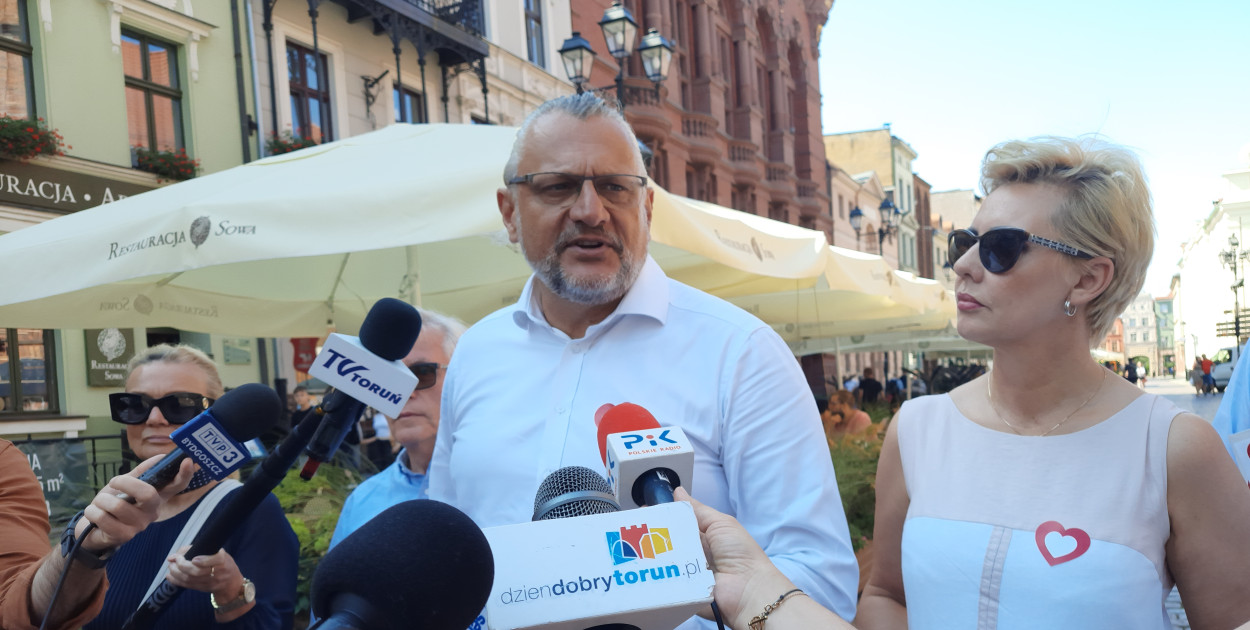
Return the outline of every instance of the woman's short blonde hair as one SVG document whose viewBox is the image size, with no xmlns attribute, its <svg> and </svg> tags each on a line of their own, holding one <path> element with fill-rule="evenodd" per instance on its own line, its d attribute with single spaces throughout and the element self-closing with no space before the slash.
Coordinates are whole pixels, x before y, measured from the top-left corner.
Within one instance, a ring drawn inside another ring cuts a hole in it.
<svg viewBox="0 0 1250 630">
<path fill-rule="evenodd" d="M 1060 240 L 1085 251 L 1112 259 L 1115 273 L 1106 290 L 1085 307 L 1091 344 L 1097 343 L 1111 330 L 1115 320 L 1141 291 L 1153 252 L 1155 234 L 1151 199 L 1143 169 L 1137 157 L 1127 149 L 1096 138 L 1038 137 L 1026 141 L 1014 140 L 1001 143 L 988 151 L 982 166 L 981 185 L 986 195 L 1002 186 L 1013 183 L 1045 183 L 1064 191 L 1066 199 L 1055 212 L 1052 222 Z"/>
<path fill-rule="evenodd" d="M 166 344 L 161 344 L 138 352 L 128 363 L 127 380 L 140 367 L 159 362 L 193 365 L 200 368 L 205 374 L 208 389 L 203 394 L 214 399 L 220 398 L 224 393 L 224 388 L 216 366 L 210 357 L 200 350 L 192 346 L 183 344 L 176 345 Z"/>
</svg>

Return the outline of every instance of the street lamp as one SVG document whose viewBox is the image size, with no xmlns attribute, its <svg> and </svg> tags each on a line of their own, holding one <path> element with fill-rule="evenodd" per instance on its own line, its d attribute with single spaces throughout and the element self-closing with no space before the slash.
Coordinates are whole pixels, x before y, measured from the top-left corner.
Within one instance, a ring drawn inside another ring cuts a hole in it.
<svg viewBox="0 0 1250 630">
<path fill-rule="evenodd" d="M 880 205 L 878 209 L 881 217 L 881 225 L 877 230 L 879 249 L 879 255 L 884 255 L 883 242 L 888 237 L 898 233 L 900 220 L 907 213 L 898 209 L 890 199 L 886 198 Z M 861 235 L 864 213 L 860 208 L 856 207 L 851 211 L 849 218 L 851 224 L 857 235 L 857 247 Z"/>
<path fill-rule="evenodd" d="M 624 110 L 624 84 L 626 60 L 633 52 L 638 26 L 631 13 L 617 0 L 605 12 L 599 23 L 610 55 L 617 60 L 618 72 L 614 82 L 619 106 Z M 654 83 L 657 100 L 660 94 L 660 84 L 666 79 L 672 57 L 673 45 L 652 27 L 644 35 L 638 49 L 646 76 Z M 563 42 L 560 52 L 568 78 L 575 84 L 578 94 L 583 94 L 589 81 L 595 55 L 588 41 L 575 32 Z M 600 91 L 608 88 L 598 88 L 591 91 Z"/>
<path fill-rule="evenodd" d="M 1239 249 L 1240 243 L 1235 233 L 1229 236 L 1229 250 L 1220 251 L 1219 255 L 1222 263 L 1230 268 L 1234 276 L 1234 282 L 1230 288 L 1234 294 L 1233 321 L 1236 342 L 1239 346 L 1241 342 L 1240 323 L 1240 311 L 1238 290 L 1244 285 L 1244 279 L 1239 277 L 1238 261 L 1246 259 L 1247 251 Z"/>
</svg>

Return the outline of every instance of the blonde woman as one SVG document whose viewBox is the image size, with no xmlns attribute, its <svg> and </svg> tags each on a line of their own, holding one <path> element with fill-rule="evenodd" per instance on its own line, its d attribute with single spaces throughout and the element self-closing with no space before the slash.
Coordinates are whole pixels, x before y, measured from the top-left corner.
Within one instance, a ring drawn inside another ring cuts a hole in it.
<svg viewBox="0 0 1250 630">
<path fill-rule="evenodd" d="M 969 228 L 951 232 L 948 255 L 955 271 L 959 334 L 995 349 L 993 371 L 944 395 L 928 396 L 906 402 L 887 432 L 878 469 L 873 571 L 861 599 L 856 625 L 861 628 L 1172 628 L 1162 603 L 1175 582 L 1194 628 L 1232 628 L 1250 619 L 1250 494 L 1210 424 L 1163 398 L 1145 393 L 1093 361 L 1089 351 L 1141 289 L 1153 249 L 1154 229 L 1149 191 L 1138 160 L 1124 149 L 1096 141 L 1046 138 L 1002 143 L 988 152 L 982 169 L 983 205 Z"/>
</svg>

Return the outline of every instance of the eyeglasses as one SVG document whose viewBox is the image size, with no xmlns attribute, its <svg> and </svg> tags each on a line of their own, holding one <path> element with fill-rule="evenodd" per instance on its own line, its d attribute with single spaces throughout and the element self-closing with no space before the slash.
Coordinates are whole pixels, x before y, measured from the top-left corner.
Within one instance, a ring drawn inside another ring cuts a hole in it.
<svg viewBox="0 0 1250 630">
<path fill-rule="evenodd" d="M 1023 229 L 1010 227 L 1001 227 L 991 229 L 980 235 L 969 229 L 957 229 L 951 232 L 948 238 L 948 260 L 952 266 L 975 245 L 980 242 L 979 257 L 981 263 L 987 271 L 996 274 L 1005 273 L 1017 263 L 1027 244 L 1032 243 L 1072 256 L 1084 259 L 1092 259 L 1094 255 L 1067 244 L 1030 234 Z"/>
<path fill-rule="evenodd" d="M 408 366 L 411 371 L 418 379 L 418 383 L 415 389 L 418 390 L 431 388 L 437 383 L 438 371 L 442 369 L 446 369 L 447 366 L 436 363 L 428 362 L 421 362 Z"/>
<path fill-rule="evenodd" d="M 112 419 L 119 423 L 136 425 L 146 423 L 153 407 L 159 408 L 166 421 L 172 424 L 183 424 L 193 419 L 213 404 L 216 400 L 200 394 L 182 392 L 175 392 L 160 398 L 154 399 L 144 394 L 132 393 L 111 393 L 109 397 Z"/>
<path fill-rule="evenodd" d="M 598 196 L 608 205 L 626 207 L 636 203 L 647 182 L 646 177 L 638 175 L 622 174 L 608 174 L 587 176 L 554 172 L 543 172 L 514 177 L 506 182 L 509 186 L 525 183 L 530 189 L 543 203 L 553 206 L 564 206 L 572 204 L 580 197 L 585 181 L 591 181 Z"/>
</svg>

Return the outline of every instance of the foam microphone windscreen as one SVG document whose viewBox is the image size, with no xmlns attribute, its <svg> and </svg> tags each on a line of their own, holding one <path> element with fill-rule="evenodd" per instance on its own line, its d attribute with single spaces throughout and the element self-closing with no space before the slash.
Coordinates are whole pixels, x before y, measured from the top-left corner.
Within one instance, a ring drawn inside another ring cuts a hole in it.
<svg viewBox="0 0 1250 630">
<path fill-rule="evenodd" d="M 602 461 L 606 462 L 606 439 L 608 435 L 625 432 L 660 428 L 660 424 L 649 411 L 639 405 L 631 403 L 623 403 L 614 406 L 604 414 L 598 424 L 597 431 L 597 439 Z"/>
<path fill-rule="evenodd" d="M 257 383 L 249 383 L 230 390 L 217 399 L 210 408 L 211 415 L 226 432 L 237 441 L 244 442 L 258 437 L 273 427 L 281 416 L 284 405 L 273 388 Z"/>
<path fill-rule="evenodd" d="M 534 508 L 533 521 L 581 516 L 619 511 L 620 507 L 612 493 L 612 488 L 603 476 L 588 468 L 580 466 L 568 466 L 557 470 L 544 479 L 536 493 Z"/>
<path fill-rule="evenodd" d="M 432 500 L 410 500 L 390 507 L 348 536 L 326 554 L 315 571 L 311 588 L 312 610 L 317 617 L 325 619 L 347 607 L 369 609 L 365 611 L 355 610 L 368 622 L 363 627 L 379 630 L 466 630 L 485 607 L 494 580 L 494 559 L 488 542 L 481 530 L 467 515 L 452 506 Z"/>
<path fill-rule="evenodd" d="M 359 336 L 361 344 L 372 353 L 388 361 L 400 360 L 407 355 L 416 341 L 422 325 L 419 313 L 412 305 L 393 298 L 382 298 L 375 303 L 362 323 Z"/>
</svg>

